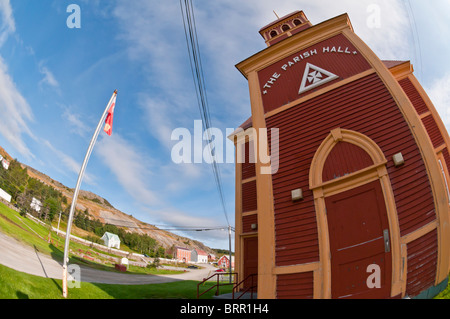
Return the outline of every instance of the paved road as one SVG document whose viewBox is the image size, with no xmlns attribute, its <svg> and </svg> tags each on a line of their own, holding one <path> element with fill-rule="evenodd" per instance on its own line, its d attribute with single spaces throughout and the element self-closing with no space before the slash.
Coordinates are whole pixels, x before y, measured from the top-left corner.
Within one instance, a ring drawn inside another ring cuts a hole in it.
<svg viewBox="0 0 450 319">
<path fill-rule="evenodd" d="M 61 279 L 62 275 L 62 263 L 53 259 L 49 256 L 38 252 L 34 247 L 27 246 L 12 238 L 0 232 L 0 264 L 19 271 L 47 278 Z M 80 266 L 80 281 L 85 282 L 115 284 L 141 284 L 164 283 L 182 280 L 202 280 L 207 277 L 215 268 L 210 265 L 204 265 L 205 269 L 190 269 L 185 273 L 174 275 L 136 275 L 103 271 L 84 266 Z"/>
</svg>

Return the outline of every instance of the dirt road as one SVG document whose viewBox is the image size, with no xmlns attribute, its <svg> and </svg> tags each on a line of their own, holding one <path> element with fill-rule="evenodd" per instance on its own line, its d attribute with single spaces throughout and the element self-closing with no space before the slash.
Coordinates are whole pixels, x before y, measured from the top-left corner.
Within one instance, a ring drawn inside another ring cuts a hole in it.
<svg viewBox="0 0 450 319">
<path fill-rule="evenodd" d="M 62 279 L 62 263 L 53 259 L 49 256 L 38 252 L 34 247 L 27 246 L 12 238 L 0 232 L 0 264 L 22 272 L 48 278 Z M 174 275 L 136 275 L 103 271 L 83 266 L 80 267 L 80 281 L 85 282 L 116 284 L 141 284 L 164 283 L 182 280 L 202 280 L 216 269 L 210 265 L 203 265 L 205 269 L 190 269 L 185 273 Z"/>
</svg>

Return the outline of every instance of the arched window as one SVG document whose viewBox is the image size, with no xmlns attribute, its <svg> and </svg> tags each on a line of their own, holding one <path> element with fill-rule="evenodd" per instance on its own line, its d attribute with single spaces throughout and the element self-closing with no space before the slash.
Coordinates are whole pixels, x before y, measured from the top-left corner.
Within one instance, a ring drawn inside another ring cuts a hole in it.
<svg viewBox="0 0 450 319">
<path fill-rule="evenodd" d="M 270 35 L 272 38 L 278 35 L 277 31 L 276 30 L 272 30 L 270 33 Z"/>
<path fill-rule="evenodd" d="M 290 29 L 289 25 L 286 25 L 286 24 L 282 26 L 282 30 L 284 31 L 288 31 Z"/>
<path fill-rule="evenodd" d="M 295 26 L 297 26 L 301 24 L 301 21 L 297 19 L 296 18 L 293 22 Z"/>
</svg>

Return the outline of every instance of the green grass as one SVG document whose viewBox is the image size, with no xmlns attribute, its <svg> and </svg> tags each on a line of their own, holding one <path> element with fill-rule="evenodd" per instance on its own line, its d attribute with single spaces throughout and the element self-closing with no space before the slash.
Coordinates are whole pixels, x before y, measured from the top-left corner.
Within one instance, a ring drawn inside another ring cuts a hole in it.
<svg viewBox="0 0 450 319">
<path fill-rule="evenodd" d="M 119 285 L 97 284 L 81 282 L 81 287 L 69 289 L 69 299 L 192 299 L 196 298 L 197 281 L 184 281 L 180 280 L 172 283 L 139 285 Z M 32 247 L 42 253 L 50 255 L 56 260 L 62 260 L 64 239 L 58 237 L 52 232 L 53 244 L 47 242 L 48 228 L 21 216 L 15 211 L 0 203 L 0 231 Z M 62 284 L 60 280 L 31 275 L 11 269 L 0 264 L 0 299 L 62 299 Z M 129 266 L 129 273 L 164 274 L 182 273 L 184 271 L 177 271 Z M 102 270 L 116 271 L 112 265 L 103 265 L 73 256 L 71 262 L 85 265 Z M 85 250 L 89 248 L 78 243 L 70 242 L 70 248 L 74 250 L 81 249 Z M 201 297 L 207 299 L 212 297 L 217 290 L 213 289 Z M 227 293 L 231 291 L 231 286 L 220 287 L 220 293 Z M 207 290 L 214 283 L 206 283 L 201 286 L 201 291 Z"/>
<path fill-rule="evenodd" d="M 46 228 L 22 217 L 16 212 L 10 209 L 6 206 L 0 202 L 0 231 L 18 240 L 31 246 L 35 246 L 42 252 L 52 253 L 52 250 L 47 242 L 39 237 L 46 238 L 49 232 Z"/>
<path fill-rule="evenodd" d="M 198 281 L 178 281 L 169 283 L 140 285 L 121 285 L 99 284 L 80 282 L 80 288 L 69 288 L 68 299 L 195 299 Z M 47 278 L 31 275 L 14 270 L 0 264 L 0 299 L 63 299 L 62 294 L 62 285 L 61 280 Z M 215 292 L 215 289 L 213 289 L 200 298 L 205 299 L 211 299 Z M 220 287 L 220 294 L 231 292 L 231 286 Z M 206 283 L 201 285 L 201 291 L 207 290 L 214 283 Z"/>
<path fill-rule="evenodd" d="M 449 282 L 445 290 L 441 292 L 436 296 L 432 299 L 450 299 L 450 279 Z"/>
<path fill-rule="evenodd" d="M 62 262 L 64 253 L 63 251 L 65 239 L 57 236 L 55 232 L 51 232 L 52 243 L 48 243 L 49 228 L 22 216 L 2 203 L 0 203 L 0 231 L 18 240 L 27 245 L 34 248 L 41 253 L 49 255 L 54 259 Z M 91 267 L 101 270 L 117 272 L 111 262 L 105 264 L 98 263 L 72 255 L 70 255 L 70 262 Z M 184 271 L 179 271 L 150 268 L 144 268 L 136 266 L 129 266 L 128 273 L 135 274 L 152 274 L 157 275 L 182 273 Z M 69 248 L 75 251 L 82 250 L 84 251 L 88 250 L 95 253 L 95 250 L 84 245 L 71 241 Z"/>
</svg>

